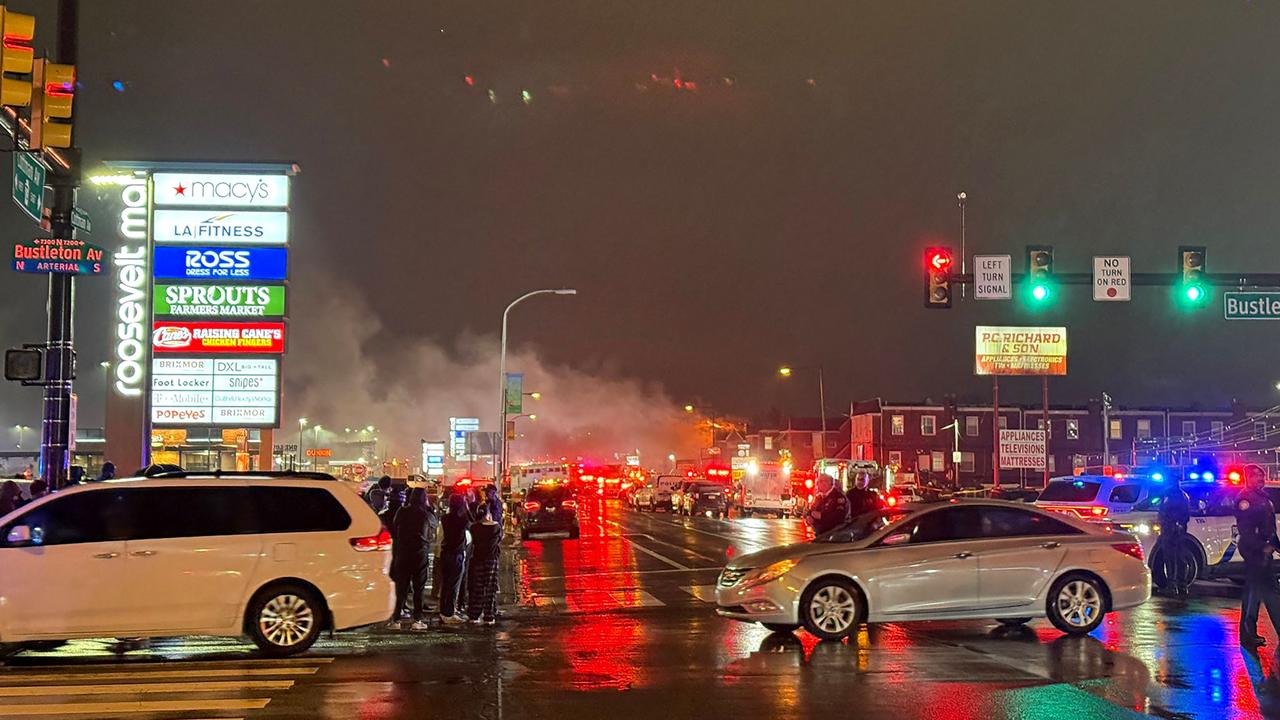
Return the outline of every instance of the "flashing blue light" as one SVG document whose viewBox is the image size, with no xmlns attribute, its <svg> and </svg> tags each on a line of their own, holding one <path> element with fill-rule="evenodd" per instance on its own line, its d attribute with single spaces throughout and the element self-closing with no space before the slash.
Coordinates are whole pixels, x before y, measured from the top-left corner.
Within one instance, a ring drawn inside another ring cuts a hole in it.
<svg viewBox="0 0 1280 720">
<path fill-rule="evenodd" d="M 112 81 L 112 88 L 117 92 L 124 92 L 126 88 L 125 83 L 119 80 Z"/>
<path fill-rule="evenodd" d="M 1197 472 L 1192 472 L 1188 474 L 1188 478 L 1192 480 L 1197 480 L 1200 478 L 1200 474 Z"/>
<path fill-rule="evenodd" d="M 1151 479 L 1156 482 L 1162 482 L 1164 478 L 1162 473 L 1157 472 L 1150 475 Z"/>
<path fill-rule="evenodd" d="M 1202 479 L 1207 482 L 1212 482 L 1215 478 L 1214 473 L 1206 471 L 1202 476 Z"/>
<path fill-rule="evenodd" d="M 1074 487 L 1079 488 L 1080 488 L 1084 487 L 1085 483 L 1083 481 L 1079 481 L 1077 480 L 1072 483 Z"/>
</svg>

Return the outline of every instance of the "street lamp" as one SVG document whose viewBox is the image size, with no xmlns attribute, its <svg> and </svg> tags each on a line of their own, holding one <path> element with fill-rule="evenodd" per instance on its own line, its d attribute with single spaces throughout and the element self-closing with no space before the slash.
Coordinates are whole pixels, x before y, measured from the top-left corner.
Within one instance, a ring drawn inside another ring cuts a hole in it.
<svg viewBox="0 0 1280 720">
<path fill-rule="evenodd" d="M 688 414 L 693 414 L 697 408 L 690 404 L 686 404 L 683 409 Z"/>
<path fill-rule="evenodd" d="M 523 393 L 523 395 L 531 397 L 534 401 L 542 399 L 542 393 L 535 391 L 533 392 L 527 392 Z"/>
<path fill-rule="evenodd" d="M 823 368 L 821 365 L 794 368 L 790 366 L 784 365 L 779 368 L 778 372 L 779 376 L 785 379 L 793 376 L 796 370 L 816 370 L 818 375 L 818 384 L 820 400 L 820 413 L 821 427 L 823 438 L 823 444 L 822 453 L 825 457 L 827 427 L 825 409 L 825 398 Z"/>
<path fill-rule="evenodd" d="M 301 459 L 303 447 L 303 431 L 308 424 L 308 420 L 305 416 L 298 419 L 299 427 L 297 447 L 295 451 L 294 464 L 295 469 L 301 469 Z"/>
<path fill-rule="evenodd" d="M 21 449 L 23 440 L 25 435 L 25 431 L 30 430 L 29 426 L 19 424 L 14 426 L 14 428 L 18 435 L 18 440 L 15 449 Z"/>
<path fill-rule="evenodd" d="M 500 376 L 499 380 L 500 410 L 499 431 L 505 439 L 507 417 L 506 390 L 506 351 L 508 331 L 508 320 L 509 314 L 513 308 L 522 302 L 532 297 L 544 294 L 567 295 L 577 295 L 576 289 L 566 288 L 558 289 L 543 289 L 528 292 L 511 302 L 503 312 L 500 349 Z M 497 484 L 500 488 L 506 463 L 506 443 L 504 439 L 495 472 Z"/>
</svg>

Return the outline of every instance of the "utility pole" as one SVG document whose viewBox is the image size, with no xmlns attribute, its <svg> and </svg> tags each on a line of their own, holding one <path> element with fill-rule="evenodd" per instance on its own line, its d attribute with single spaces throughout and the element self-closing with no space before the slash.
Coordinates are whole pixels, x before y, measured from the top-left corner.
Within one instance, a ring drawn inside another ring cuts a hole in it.
<svg viewBox="0 0 1280 720">
<path fill-rule="evenodd" d="M 967 193 L 962 191 L 957 194 L 957 199 L 960 212 L 961 246 L 961 274 L 967 274 L 966 230 L 966 221 L 965 214 L 967 198 Z M 962 284 L 961 289 L 962 299 L 966 297 L 966 286 Z"/>
<path fill-rule="evenodd" d="M 75 275 L 50 273 L 48 290 L 48 319 L 45 355 L 45 374 L 41 450 L 41 467 L 50 491 L 59 490 L 67 484 L 70 460 L 69 449 L 69 425 L 74 368 L 74 349 L 73 318 L 75 298 Z M 79 181 L 80 165 L 78 152 L 70 152 L 71 166 L 64 171 L 49 174 L 54 200 L 50 208 L 50 233 L 55 238 L 72 238 L 71 217 Z M 55 62 L 74 66 L 78 60 L 78 20 L 79 0 L 59 0 Z"/>
<path fill-rule="evenodd" d="M 1109 414 L 1112 404 L 1112 399 L 1110 395 L 1104 391 L 1102 394 L 1102 433 L 1103 455 L 1102 464 L 1104 467 L 1110 463 L 1109 438 L 1110 433 L 1109 418 Z"/>
</svg>

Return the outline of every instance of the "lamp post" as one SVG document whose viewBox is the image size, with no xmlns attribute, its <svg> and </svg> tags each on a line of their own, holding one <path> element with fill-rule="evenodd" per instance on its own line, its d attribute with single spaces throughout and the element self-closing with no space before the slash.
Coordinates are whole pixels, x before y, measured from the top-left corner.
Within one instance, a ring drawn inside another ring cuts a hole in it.
<svg viewBox="0 0 1280 720">
<path fill-rule="evenodd" d="M 29 426 L 19 424 L 14 426 L 14 428 L 18 436 L 18 440 L 15 449 L 21 449 L 23 440 L 25 435 L 25 431 L 30 429 Z"/>
<path fill-rule="evenodd" d="M 532 297 L 544 294 L 567 295 L 577 295 L 576 289 L 562 288 L 558 289 L 543 289 L 528 292 L 511 302 L 503 312 L 500 349 L 500 375 L 499 390 L 500 400 L 499 431 L 503 439 L 502 448 L 495 471 L 495 481 L 500 489 L 506 463 L 505 450 L 506 444 L 505 440 L 507 415 L 506 390 L 506 354 L 509 314 L 516 305 Z"/>
<path fill-rule="evenodd" d="M 298 439 L 294 460 L 294 470 L 301 469 L 301 460 L 303 449 L 303 432 L 308 423 L 308 419 L 302 416 L 298 421 L 299 424 Z"/>
<path fill-rule="evenodd" d="M 827 426 L 825 412 L 825 397 L 823 367 L 819 365 L 794 368 L 790 366 L 784 365 L 777 371 L 782 378 L 791 378 L 797 370 L 816 370 L 818 375 L 818 385 L 820 401 L 820 415 L 823 444 L 822 453 L 825 457 Z"/>
</svg>

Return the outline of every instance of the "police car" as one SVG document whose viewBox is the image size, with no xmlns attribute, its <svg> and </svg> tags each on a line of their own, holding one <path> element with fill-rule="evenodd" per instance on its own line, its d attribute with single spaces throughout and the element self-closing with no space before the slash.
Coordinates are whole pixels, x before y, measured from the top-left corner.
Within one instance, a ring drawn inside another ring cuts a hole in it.
<svg viewBox="0 0 1280 720">
<path fill-rule="evenodd" d="M 1152 572 L 1152 582 L 1157 588 L 1165 585 L 1163 553 L 1154 548 L 1160 532 L 1158 512 L 1167 476 L 1159 470 L 1131 475 L 1085 475 L 1052 479 L 1036 503 L 1041 508 L 1067 513 L 1096 522 L 1107 522 L 1139 539 Z M 1243 576 L 1243 563 L 1236 549 L 1237 532 L 1233 512 L 1234 500 L 1240 489 L 1242 474 L 1239 470 L 1229 469 L 1219 474 L 1210 469 L 1188 469 L 1181 484 L 1191 501 L 1191 517 L 1188 525 L 1187 554 L 1193 564 L 1191 579 L 1227 578 L 1234 579 Z M 1266 488 L 1275 503 L 1280 498 L 1280 488 Z"/>
</svg>

